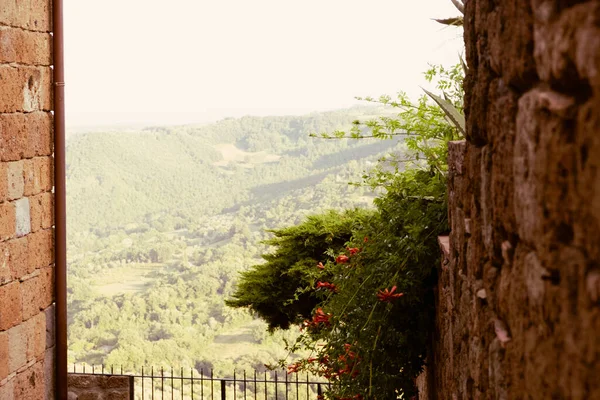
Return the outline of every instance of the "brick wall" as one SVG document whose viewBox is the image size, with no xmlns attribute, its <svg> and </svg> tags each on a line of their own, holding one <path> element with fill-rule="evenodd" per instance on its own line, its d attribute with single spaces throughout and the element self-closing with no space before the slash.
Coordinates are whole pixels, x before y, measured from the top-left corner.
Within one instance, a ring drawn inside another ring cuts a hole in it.
<svg viewBox="0 0 600 400">
<path fill-rule="evenodd" d="M 449 150 L 449 214 L 452 229 L 439 272 L 436 318 L 437 329 L 427 377 L 419 378 L 419 386 L 429 391 L 428 399 L 600 399 L 600 339 L 600 119 L 600 1 L 529 0 L 521 1 L 467 0 L 466 4 L 465 37 L 469 70 L 465 81 L 467 142 L 451 143 Z"/>
<path fill-rule="evenodd" d="M 68 392 L 69 399 L 88 400 L 131 400 L 133 392 L 133 377 L 125 376 L 99 375 L 69 374 L 68 379 Z"/>
<path fill-rule="evenodd" d="M 0 400 L 53 398 L 54 319 L 53 298 L 54 285 L 53 246 L 53 208 L 52 109 L 51 4 L 51 0 L 0 0 Z"/>
</svg>

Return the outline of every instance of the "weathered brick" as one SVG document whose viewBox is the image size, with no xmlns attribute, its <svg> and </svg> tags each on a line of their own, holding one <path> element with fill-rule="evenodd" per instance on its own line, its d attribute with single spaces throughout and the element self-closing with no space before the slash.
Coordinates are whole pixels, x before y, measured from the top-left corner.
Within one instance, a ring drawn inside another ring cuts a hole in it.
<svg viewBox="0 0 600 400">
<path fill-rule="evenodd" d="M 26 235 L 30 233 L 31 231 L 30 203 L 28 198 L 25 197 L 15 201 L 16 228 L 15 231 L 17 237 L 21 237 Z"/>
<path fill-rule="evenodd" d="M 0 242 L 0 286 L 13 280 L 12 276 L 12 272 L 10 266 L 10 252 L 8 242 Z"/>
<path fill-rule="evenodd" d="M 14 376 L 13 378 L 8 380 L 2 385 L 0 385 L 0 399 L 7 400 L 13 400 L 15 399 L 14 394 L 14 388 L 16 380 Z"/>
<path fill-rule="evenodd" d="M 55 387 L 54 383 L 55 367 L 55 350 L 52 346 L 52 348 L 48 348 L 45 352 L 44 366 L 45 384 L 45 400 L 50 400 L 54 399 Z"/>
<path fill-rule="evenodd" d="M 8 357 L 8 364 L 9 374 L 15 372 L 27 363 L 27 339 L 24 333 L 25 329 L 23 323 L 12 328 L 7 331 L 9 352 Z"/>
<path fill-rule="evenodd" d="M 19 0 L 17 1 L 4 1 L 0 10 L 0 24 L 23 28 L 34 31 L 51 31 L 51 4 L 50 0 Z"/>
<path fill-rule="evenodd" d="M 54 346 L 55 342 L 55 305 L 53 304 L 45 309 L 46 324 L 46 348 L 48 349 Z"/>
<path fill-rule="evenodd" d="M 26 355 L 27 361 L 43 359 L 45 351 L 46 329 L 46 319 L 45 312 L 39 312 L 38 314 L 23 323 L 25 336 L 27 340 L 26 349 Z"/>
<path fill-rule="evenodd" d="M 39 274 L 21 282 L 21 286 L 20 284 L 23 312 L 23 319 L 28 319 L 34 316 L 40 312 L 40 307 L 43 301 L 40 294 L 43 284 L 42 279 Z"/>
<path fill-rule="evenodd" d="M 2 286 L 0 286 L 0 331 L 8 329 L 14 326 L 22 321 L 22 304 L 20 292 L 21 286 L 19 282 L 15 281 Z"/>
<path fill-rule="evenodd" d="M 29 269 L 32 270 L 36 268 L 44 267 L 52 264 L 54 258 L 53 247 L 53 232 L 50 228 L 46 230 L 41 230 L 28 235 L 29 245 Z"/>
<path fill-rule="evenodd" d="M 52 157 L 35 157 L 35 158 L 24 160 L 24 165 L 23 170 L 25 184 L 24 193 L 25 196 L 29 196 L 52 190 L 53 185 L 52 168 Z"/>
<path fill-rule="evenodd" d="M 37 156 L 50 156 L 53 150 L 52 146 L 53 118 L 51 113 L 47 112 L 34 112 L 25 114 L 21 113 L 0 114 L 0 161 L 16 161 L 25 158 L 31 158 Z"/>
<path fill-rule="evenodd" d="M 3 270 L 6 269 L 8 274 L 8 281 L 17 280 L 33 271 L 28 271 L 28 240 L 26 236 L 22 238 L 14 239 L 1 243 L 0 246 L 0 282 L 2 282 Z"/>
<path fill-rule="evenodd" d="M 3 202 L 7 200 L 8 196 L 8 168 L 7 163 L 1 162 L 0 163 L 0 202 Z M 1 141 L 0 143 L 0 149 L 1 147 Z"/>
<path fill-rule="evenodd" d="M 36 363 L 30 368 L 18 374 L 17 375 L 15 385 L 15 398 L 22 400 L 39 400 L 44 398 L 45 388 L 45 379 L 44 374 L 43 361 L 41 361 Z"/>
<path fill-rule="evenodd" d="M 52 43 L 51 37 L 49 33 L 41 32 L 32 32 L 10 27 L 0 26 L 0 42 L 3 46 L 0 46 L 0 63 L 19 63 L 33 65 L 51 65 L 52 61 L 52 51 L 51 47 Z"/>
<path fill-rule="evenodd" d="M 0 382 L 4 380 L 8 376 L 9 372 L 7 360 L 8 360 L 9 354 L 8 334 L 5 332 L 0 332 Z"/>
<path fill-rule="evenodd" d="M 6 202 L 4 203 L 0 203 L 0 240 L 5 240 L 14 237 L 16 228 L 16 214 L 15 204 L 11 202 Z"/>
<path fill-rule="evenodd" d="M 4 65 L 0 65 L 0 112 L 6 113 L 23 112 L 28 112 L 52 109 L 52 93 L 51 89 L 52 77 L 52 73 L 50 67 L 19 66 Z"/>
<path fill-rule="evenodd" d="M 6 167 L 8 185 L 7 192 L 9 200 L 13 200 L 18 199 L 22 197 L 24 193 L 24 188 L 25 184 L 23 174 L 23 162 L 21 161 L 12 162 L 6 163 Z"/>
<path fill-rule="evenodd" d="M 53 227 L 53 194 L 49 192 L 45 192 L 29 198 L 31 223 L 31 231 L 36 232 L 41 229 L 47 229 Z"/>
<path fill-rule="evenodd" d="M 54 299 L 54 266 L 48 266 L 40 270 L 41 287 L 40 296 L 40 309 L 45 309 L 53 303 Z"/>
</svg>

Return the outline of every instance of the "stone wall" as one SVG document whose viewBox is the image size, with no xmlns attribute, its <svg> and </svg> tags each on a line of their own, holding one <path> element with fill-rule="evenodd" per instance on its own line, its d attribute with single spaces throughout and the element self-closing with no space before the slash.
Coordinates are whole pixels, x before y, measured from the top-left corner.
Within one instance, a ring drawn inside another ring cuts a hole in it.
<svg viewBox="0 0 600 400">
<path fill-rule="evenodd" d="M 0 400 L 53 398 L 54 321 L 53 294 L 54 287 L 53 238 L 52 114 L 51 25 L 51 0 L 2 0 L 0 6 Z"/>
<path fill-rule="evenodd" d="M 68 379 L 68 400 L 131 400 L 133 392 L 133 378 L 128 376 L 98 375 L 74 374 L 69 374 Z"/>
<path fill-rule="evenodd" d="M 450 144 L 449 214 L 452 230 L 445 259 L 440 269 L 437 296 L 436 334 L 429 369 L 431 386 L 423 376 L 418 382 L 431 392 L 422 398 L 453 399 L 599 399 L 600 333 L 600 1 L 553 0 L 507 1 L 467 0 L 465 20 L 466 57 L 469 69 L 465 82 L 466 101 L 467 141 Z"/>
</svg>

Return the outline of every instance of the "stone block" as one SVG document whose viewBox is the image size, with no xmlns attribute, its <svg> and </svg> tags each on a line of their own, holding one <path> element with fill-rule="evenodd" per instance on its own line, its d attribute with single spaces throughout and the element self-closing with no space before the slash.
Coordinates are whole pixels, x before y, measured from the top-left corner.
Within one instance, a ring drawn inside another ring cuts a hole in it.
<svg viewBox="0 0 600 400">
<path fill-rule="evenodd" d="M 45 322 L 46 320 L 45 313 L 41 312 L 23 323 L 25 336 L 27 341 L 26 348 L 26 356 L 28 362 L 34 360 L 38 361 L 43 359 L 45 355 L 46 345 L 46 326 Z"/>
<path fill-rule="evenodd" d="M 11 280 L 17 280 L 33 271 L 28 270 L 28 237 L 23 237 L 10 240 L 4 243 L 6 246 L 4 255 L 8 264 L 7 265 L 10 271 Z"/>
<path fill-rule="evenodd" d="M 16 208 L 14 203 L 10 202 L 0 203 L 0 241 L 9 239 L 15 236 L 16 226 Z"/>
<path fill-rule="evenodd" d="M 0 332 L 0 360 L 2 360 L 0 363 L 0 383 L 9 375 L 9 370 L 7 361 L 9 357 L 9 349 L 8 336 L 7 332 Z"/>
<path fill-rule="evenodd" d="M 0 161 L 16 161 L 25 158 L 31 158 L 37 156 L 50 156 L 52 153 L 52 144 L 53 118 L 51 113 L 38 111 L 25 114 L 21 113 L 0 114 Z M 0 73 L 3 72 L 0 65 Z"/>
<path fill-rule="evenodd" d="M 41 111 L 43 110 L 48 111 L 52 109 L 52 72 L 50 67 L 44 67 L 0 65 L 0 112 L 7 113 Z"/>
<path fill-rule="evenodd" d="M 119 391 L 112 391 L 108 393 L 107 399 L 110 400 L 129 400 L 130 398 L 129 392 Z"/>
<path fill-rule="evenodd" d="M 17 375 L 15 385 L 15 398 L 22 400 L 39 400 L 44 398 L 45 392 L 45 382 L 43 361 L 39 361 L 31 367 Z"/>
<path fill-rule="evenodd" d="M 23 161 L 8 162 L 6 166 L 7 167 L 8 195 L 8 200 L 13 200 L 23 198 L 24 190 L 23 167 Z"/>
<path fill-rule="evenodd" d="M 25 328 L 23 324 L 11 328 L 7 331 L 9 351 L 8 362 L 9 373 L 15 372 L 27 363 L 27 339 L 25 335 Z"/>
<path fill-rule="evenodd" d="M 5 1 L 0 9 L 0 23 L 4 25 L 12 26 L 34 31 L 47 32 L 51 30 L 51 4 L 50 0 L 21 0 L 17 1 Z"/>
<path fill-rule="evenodd" d="M 0 163 L 0 203 L 6 201 L 8 198 L 8 167 L 7 163 L 1 162 Z M 0 150 L 2 147 L 2 145 L 0 141 Z"/>
<path fill-rule="evenodd" d="M 25 281 L 21 282 L 21 290 L 23 313 L 23 318 L 28 319 L 39 313 L 43 300 L 40 292 L 43 290 L 43 279 L 39 273 L 38 274 Z"/>
<path fill-rule="evenodd" d="M 0 26 L 0 43 L 3 43 L 0 47 L 0 63 L 16 63 L 32 65 L 52 65 L 52 39 L 50 34 L 45 32 L 33 32 L 11 27 Z"/>
<path fill-rule="evenodd" d="M 53 263 L 54 258 L 53 235 L 53 229 L 44 229 L 28 235 L 29 245 L 29 270 L 34 270 L 34 269 L 48 266 Z"/>
<path fill-rule="evenodd" d="M 40 309 L 45 309 L 51 305 L 54 301 L 54 284 L 55 280 L 54 275 L 54 266 L 53 265 L 39 269 L 41 273 L 40 276 L 40 294 L 39 292 L 40 300 Z"/>
<path fill-rule="evenodd" d="M 54 214 L 53 205 L 53 194 L 49 192 L 44 192 L 37 195 L 30 197 L 30 207 L 31 229 L 32 232 L 36 232 L 42 229 L 47 229 L 53 227 L 53 218 Z"/>
<path fill-rule="evenodd" d="M 55 305 L 53 304 L 45 309 L 46 327 L 46 348 L 49 349 L 55 345 Z"/>
<path fill-rule="evenodd" d="M 45 354 L 44 364 L 45 386 L 45 400 L 54 400 L 55 386 L 55 347 L 51 347 L 46 349 Z"/>
<path fill-rule="evenodd" d="M 14 390 L 16 378 L 15 380 L 14 377 L 12 379 L 8 379 L 5 383 L 2 384 L 0 380 L 0 399 L 5 400 L 15 400 L 14 394 Z"/>
<path fill-rule="evenodd" d="M 15 231 L 17 237 L 23 237 L 31 232 L 31 228 L 30 205 L 29 198 L 25 197 L 15 201 L 16 228 Z"/>
<path fill-rule="evenodd" d="M 53 186 L 53 166 L 51 157 L 43 156 L 45 157 L 37 157 L 30 159 L 24 160 L 24 180 L 25 184 L 24 191 L 24 196 L 30 196 L 38 194 L 42 192 L 47 192 L 51 190 Z"/>
<path fill-rule="evenodd" d="M 14 281 L 0 287 L 0 331 L 9 329 L 22 321 L 22 302 L 20 293 L 21 285 L 19 281 Z"/>
<path fill-rule="evenodd" d="M 129 378 L 126 376 L 106 376 L 99 380 L 99 387 L 107 389 L 116 389 L 118 388 L 123 389 L 127 389 L 129 386 Z"/>
</svg>

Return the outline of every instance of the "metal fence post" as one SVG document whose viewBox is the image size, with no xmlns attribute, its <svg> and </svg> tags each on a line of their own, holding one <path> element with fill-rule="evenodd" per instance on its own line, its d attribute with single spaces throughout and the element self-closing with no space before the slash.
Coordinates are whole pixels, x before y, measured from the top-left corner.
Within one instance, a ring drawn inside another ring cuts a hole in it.
<svg viewBox="0 0 600 400">
<path fill-rule="evenodd" d="M 226 400 L 226 382 L 225 380 L 221 380 L 221 400 Z"/>
</svg>

